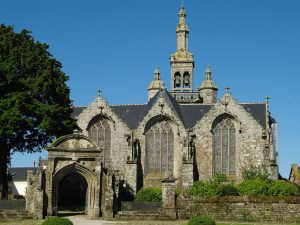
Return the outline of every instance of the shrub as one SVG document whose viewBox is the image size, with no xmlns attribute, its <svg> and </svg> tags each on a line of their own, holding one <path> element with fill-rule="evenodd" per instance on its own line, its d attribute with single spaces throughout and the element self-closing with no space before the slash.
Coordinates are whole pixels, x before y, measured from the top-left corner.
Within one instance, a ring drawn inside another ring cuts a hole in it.
<svg viewBox="0 0 300 225">
<path fill-rule="evenodd" d="M 260 170 L 262 169 L 252 168 L 254 169 L 244 170 L 242 173 L 243 180 L 254 180 L 258 179 L 263 180 L 269 180 L 269 176 L 267 172 Z"/>
<path fill-rule="evenodd" d="M 299 191 L 298 187 L 294 184 L 293 183 L 282 180 L 275 180 L 277 181 L 273 181 L 269 188 L 268 193 L 268 195 L 273 196 L 299 196 Z"/>
<path fill-rule="evenodd" d="M 189 220 L 187 225 L 216 225 L 216 222 L 211 218 L 207 216 L 196 216 L 191 218 L 189 219 L 191 220 Z"/>
<path fill-rule="evenodd" d="M 159 188 L 142 188 L 142 189 L 138 191 L 136 196 L 135 199 L 136 202 L 160 202 L 162 199 L 162 190 Z"/>
<path fill-rule="evenodd" d="M 237 196 L 239 195 L 239 191 L 237 187 L 232 183 L 227 183 L 229 184 L 225 184 L 221 185 L 221 189 L 223 197 L 224 196 Z"/>
<path fill-rule="evenodd" d="M 25 200 L 25 197 L 22 195 L 15 195 L 12 197 L 16 200 Z"/>
<path fill-rule="evenodd" d="M 270 185 L 270 181 L 266 180 L 259 179 L 255 179 L 253 180 L 245 180 L 238 185 L 238 188 L 241 195 L 257 196 L 260 195 L 268 195 L 268 190 Z"/>
<path fill-rule="evenodd" d="M 214 181 L 218 183 L 222 183 L 227 182 L 229 181 L 226 175 L 221 173 L 216 173 L 213 178 L 213 182 Z"/>
<path fill-rule="evenodd" d="M 188 191 L 188 195 L 195 196 L 218 196 L 222 195 L 222 191 L 221 186 L 219 183 L 212 181 L 195 181 L 192 186 Z"/>
<path fill-rule="evenodd" d="M 48 218 L 40 225 L 73 225 L 73 224 L 69 219 L 65 218 L 55 217 L 50 217 L 52 218 Z"/>
</svg>

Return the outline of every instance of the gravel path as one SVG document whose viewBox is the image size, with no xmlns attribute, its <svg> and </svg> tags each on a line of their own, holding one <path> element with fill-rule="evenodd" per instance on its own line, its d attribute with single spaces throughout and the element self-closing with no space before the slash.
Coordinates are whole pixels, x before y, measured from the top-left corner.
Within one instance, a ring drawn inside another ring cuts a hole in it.
<svg viewBox="0 0 300 225">
<path fill-rule="evenodd" d="M 67 217 L 75 224 L 73 225 L 124 225 L 128 224 L 128 222 L 114 221 L 95 220 L 90 220 L 83 216 L 69 216 L 71 217 Z"/>
</svg>

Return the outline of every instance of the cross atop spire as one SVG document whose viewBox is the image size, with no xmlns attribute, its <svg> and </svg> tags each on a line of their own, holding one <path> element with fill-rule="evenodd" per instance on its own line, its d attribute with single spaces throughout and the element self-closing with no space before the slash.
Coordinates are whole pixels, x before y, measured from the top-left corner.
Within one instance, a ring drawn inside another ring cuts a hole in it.
<svg viewBox="0 0 300 225">
<path fill-rule="evenodd" d="M 230 93 L 229 92 L 231 89 L 231 87 L 229 86 L 227 86 L 223 89 L 225 89 L 226 93 Z"/>
<path fill-rule="evenodd" d="M 97 91 L 97 97 L 101 97 L 101 90 L 99 88 Z"/>
<path fill-rule="evenodd" d="M 160 72 L 158 67 L 157 65 L 154 71 L 154 80 L 160 80 Z"/>
</svg>

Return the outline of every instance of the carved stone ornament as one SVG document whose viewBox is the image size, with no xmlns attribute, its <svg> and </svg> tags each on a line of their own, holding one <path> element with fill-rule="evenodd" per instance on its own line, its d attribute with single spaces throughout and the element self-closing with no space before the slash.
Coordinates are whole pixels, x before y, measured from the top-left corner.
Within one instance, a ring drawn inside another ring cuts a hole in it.
<svg viewBox="0 0 300 225">
<path fill-rule="evenodd" d="M 231 97 L 229 93 L 226 93 L 223 97 L 221 101 L 222 104 L 226 106 L 230 103 L 231 99 Z"/>
</svg>

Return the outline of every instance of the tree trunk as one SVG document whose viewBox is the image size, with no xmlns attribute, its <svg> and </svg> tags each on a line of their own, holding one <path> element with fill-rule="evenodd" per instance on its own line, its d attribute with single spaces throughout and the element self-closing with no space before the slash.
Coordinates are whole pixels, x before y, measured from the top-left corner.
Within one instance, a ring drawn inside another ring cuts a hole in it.
<svg viewBox="0 0 300 225">
<path fill-rule="evenodd" d="M 4 147 L 0 145 L 0 199 L 3 200 L 7 200 L 8 198 L 8 179 L 7 172 L 8 154 L 9 150 Z"/>
</svg>

